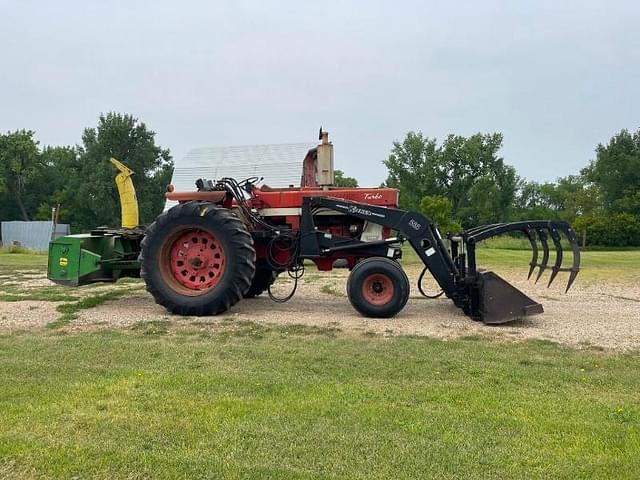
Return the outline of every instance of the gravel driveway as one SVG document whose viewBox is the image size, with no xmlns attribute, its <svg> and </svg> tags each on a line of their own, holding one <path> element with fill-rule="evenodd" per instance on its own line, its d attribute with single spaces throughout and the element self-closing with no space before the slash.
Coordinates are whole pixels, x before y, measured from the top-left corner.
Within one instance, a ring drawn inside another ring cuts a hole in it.
<svg viewBox="0 0 640 480">
<path fill-rule="evenodd" d="M 351 306 L 345 294 L 346 270 L 337 270 L 325 275 L 311 270 L 305 275 L 294 298 L 285 304 L 274 303 L 265 295 L 255 299 L 243 300 L 222 316 L 201 318 L 173 316 L 154 303 L 150 295 L 143 291 L 134 291 L 130 295 L 81 312 L 78 318 L 65 328 L 76 330 L 111 328 L 128 328 L 141 321 L 169 320 L 179 326 L 196 322 L 214 325 L 222 319 L 244 320 L 268 324 L 298 324 L 335 327 L 347 334 L 414 335 L 448 339 L 462 336 L 477 335 L 496 337 L 508 340 L 531 339 L 543 339 L 576 346 L 592 346 L 618 350 L 636 350 L 640 348 L 640 286 L 637 281 L 613 282 L 578 282 L 566 296 L 563 292 L 564 284 L 561 278 L 550 288 L 525 281 L 522 271 L 507 272 L 504 277 L 533 298 L 544 304 L 545 313 L 526 320 L 499 326 L 489 326 L 470 320 L 447 299 L 429 300 L 419 296 L 415 284 L 418 270 L 409 268 L 412 285 L 412 295 L 405 309 L 393 319 L 381 320 L 362 318 Z M 55 302 L 22 301 L 18 302 L 0 302 L 0 331 L 43 327 L 56 317 Z M 283 295 L 286 285 L 280 285 L 280 291 Z"/>
</svg>

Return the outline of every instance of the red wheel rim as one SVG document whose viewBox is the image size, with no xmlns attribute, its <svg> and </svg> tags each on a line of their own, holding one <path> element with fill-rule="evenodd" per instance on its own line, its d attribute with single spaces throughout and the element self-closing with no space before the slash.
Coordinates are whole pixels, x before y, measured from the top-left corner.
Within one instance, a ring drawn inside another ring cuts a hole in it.
<svg viewBox="0 0 640 480">
<path fill-rule="evenodd" d="M 225 254 L 221 244 L 211 232 L 197 229 L 191 229 L 178 233 L 170 246 L 169 254 L 170 272 L 177 283 L 190 290 L 201 292 L 215 287 L 219 282 L 224 272 L 225 266 Z"/>
<path fill-rule="evenodd" d="M 362 285 L 362 294 L 365 300 L 371 304 L 379 306 L 385 305 L 391 301 L 394 295 L 395 289 L 392 281 L 387 275 L 377 273 L 367 276 Z"/>
</svg>

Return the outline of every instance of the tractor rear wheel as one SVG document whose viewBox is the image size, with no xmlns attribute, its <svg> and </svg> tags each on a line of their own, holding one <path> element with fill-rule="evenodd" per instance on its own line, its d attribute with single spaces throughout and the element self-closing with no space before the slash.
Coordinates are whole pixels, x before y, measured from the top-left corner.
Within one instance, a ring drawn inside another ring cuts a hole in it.
<svg viewBox="0 0 640 480">
<path fill-rule="evenodd" d="M 275 281 L 279 273 L 272 268 L 265 259 L 256 261 L 256 266 L 255 273 L 248 291 L 244 294 L 244 298 L 253 298 L 260 295 L 270 287 Z"/>
<path fill-rule="evenodd" d="M 406 304 L 409 297 L 410 285 L 406 274 L 398 263 L 383 257 L 373 257 L 361 261 L 356 264 L 348 278 L 347 289 L 348 298 L 355 309 L 364 316 L 376 318 L 387 318 L 392 317 L 402 310 Z"/>
<path fill-rule="evenodd" d="M 148 228 L 141 245 L 141 276 L 145 282 L 147 290 L 152 294 L 156 302 L 171 312 L 182 315 L 215 315 L 223 312 L 239 301 L 249 288 L 255 271 L 255 252 L 252 238 L 244 224 L 227 209 L 216 205 L 193 202 L 178 205 L 163 213 Z"/>
</svg>

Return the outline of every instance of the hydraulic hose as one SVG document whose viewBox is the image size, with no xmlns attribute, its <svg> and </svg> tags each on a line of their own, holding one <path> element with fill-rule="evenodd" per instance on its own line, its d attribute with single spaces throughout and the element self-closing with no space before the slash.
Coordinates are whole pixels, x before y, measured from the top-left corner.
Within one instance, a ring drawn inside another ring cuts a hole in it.
<svg viewBox="0 0 640 480">
<path fill-rule="evenodd" d="M 418 279 L 417 285 L 420 292 L 423 296 L 429 299 L 436 299 L 443 295 L 444 291 L 445 290 L 440 290 L 440 292 L 434 295 L 430 295 L 428 294 L 423 290 L 422 283 L 424 276 L 428 269 L 426 266 L 422 271 Z"/>
</svg>

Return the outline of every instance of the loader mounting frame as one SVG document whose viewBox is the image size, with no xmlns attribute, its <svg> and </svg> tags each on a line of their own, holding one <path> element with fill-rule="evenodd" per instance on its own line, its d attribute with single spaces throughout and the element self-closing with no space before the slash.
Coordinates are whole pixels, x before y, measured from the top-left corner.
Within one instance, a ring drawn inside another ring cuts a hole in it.
<svg viewBox="0 0 640 480">
<path fill-rule="evenodd" d="M 410 244 L 447 297 L 472 318 L 490 324 L 504 323 L 543 312 L 542 306 L 494 273 L 476 269 L 476 246 L 478 242 L 494 236 L 512 232 L 524 232 L 532 245 L 533 255 L 529 272 L 529 278 L 536 267 L 540 268 L 538 279 L 548 267 L 549 251 L 546 232 L 550 233 L 557 253 L 549 284 L 551 284 L 559 272 L 566 271 L 570 272 L 567 291 L 574 281 L 579 270 L 580 254 L 575 235 L 569 225 L 564 222 L 538 221 L 507 223 L 483 226 L 468 230 L 457 236 L 449 236 L 450 248 L 446 246 L 435 224 L 424 215 L 399 209 L 377 206 L 329 197 L 304 197 L 301 215 L 299 258 L 315 260 L 338 253 L 346 252 L 357 253 L 360 257 L 380 256 L 396 260 L 402 257 L 401 244 L 406 241 Z M 317 230 L 314 224 L 313 211 L 319 208 L 328 209 L 381 225 L 397 232 L 396 236 L 373 242 L 366 242 L 356 239 L 336 236 Z M 573 254 L 573 264 L 571 268 L 562 268 L 563 254 L 560 232 L 564 233 L 570 244 Z M 543 260 L 538 264 L 538 250 L 535 238 L 537 232 L 543 246 Z"/>
</svg>

